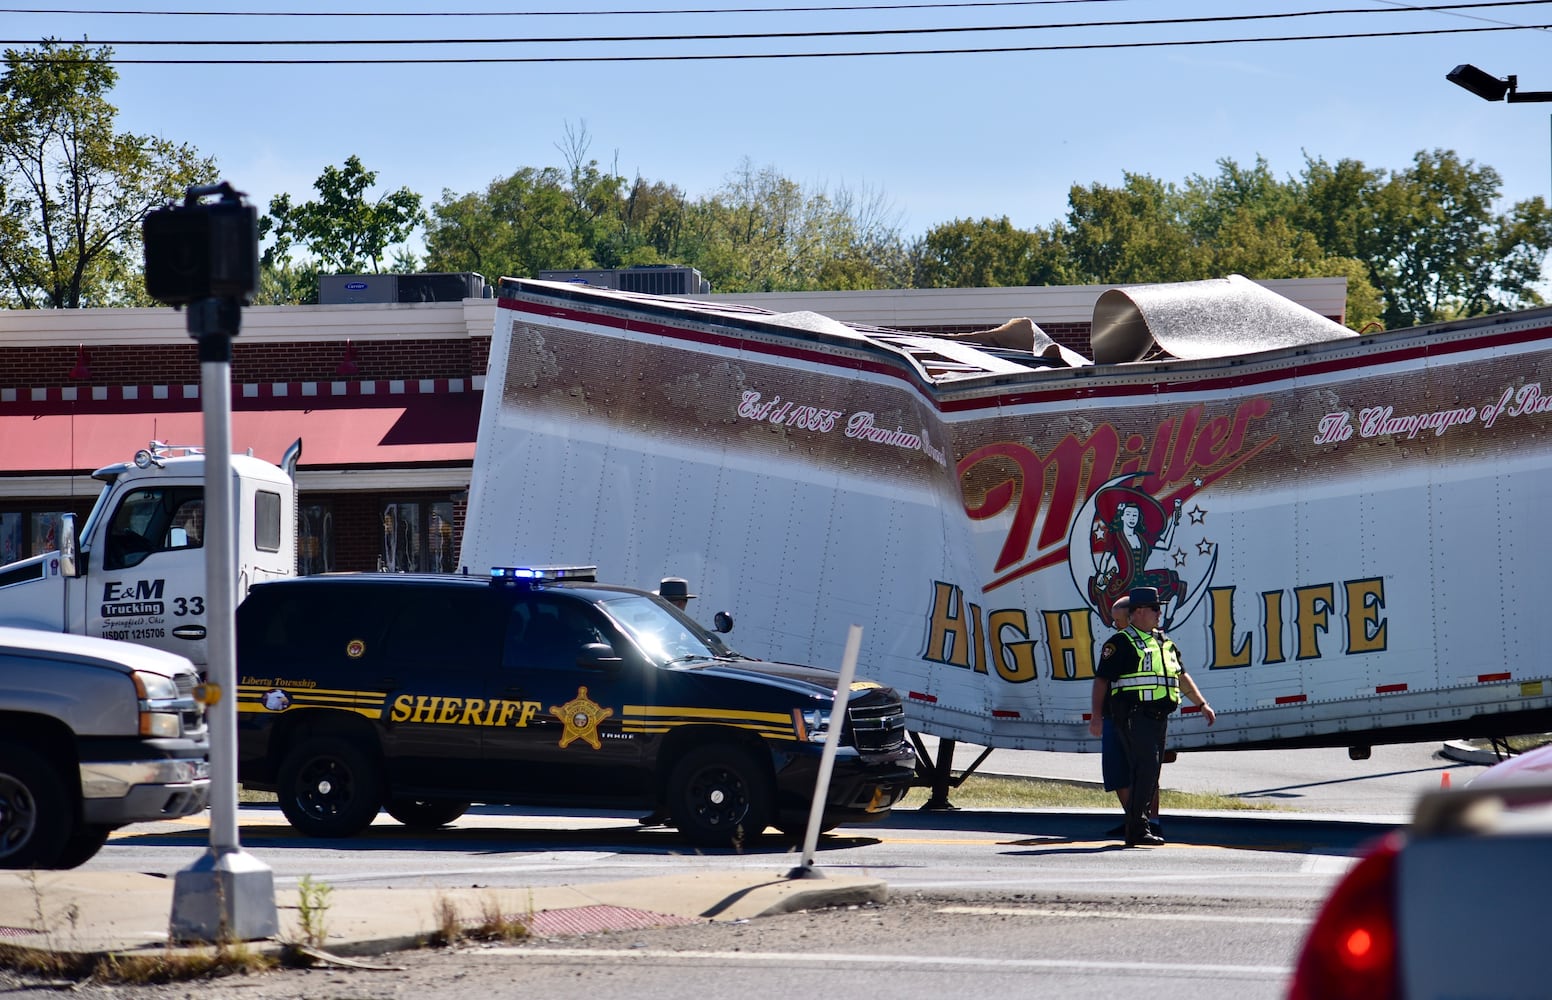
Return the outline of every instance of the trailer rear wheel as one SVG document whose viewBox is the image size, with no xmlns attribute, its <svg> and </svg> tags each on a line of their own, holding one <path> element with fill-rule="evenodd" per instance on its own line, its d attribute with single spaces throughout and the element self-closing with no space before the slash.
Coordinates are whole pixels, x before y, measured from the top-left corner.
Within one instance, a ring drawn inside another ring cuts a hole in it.
<svg viewBox="0 0 1552 1000">
<path fill-rule="evenodd" d="M 728 744 L 711 744 L 689 751 L 674 768 L 669 783 L 669 810 L 674 824 L 684 837 L 697 845 L 717 847 L 738 846 L 750 843 L 760 836 L 772 818 L 773 782 L 767 770 L 744 748 Z"/>
<path fill-rule="evenodd" d="M 14 743 L 0 743 L 0 869 L 44 869 L 53 867 L 72 833 L 75 823 L 70 795 L 58 770 L 46 759 L 27 747 Z"/>
<path fill-rule="evenodd" d="M 305 741 L 287 754 L 279 769 L 279 800 L 283 813 L 294 828 L 311 837 L 338 838 L 356 835 L 370 826 L 383 804 L 384 784 L 381 767 L 371 755 L 346 739 L 335 737 L 321 737 Z"/>
</svg>

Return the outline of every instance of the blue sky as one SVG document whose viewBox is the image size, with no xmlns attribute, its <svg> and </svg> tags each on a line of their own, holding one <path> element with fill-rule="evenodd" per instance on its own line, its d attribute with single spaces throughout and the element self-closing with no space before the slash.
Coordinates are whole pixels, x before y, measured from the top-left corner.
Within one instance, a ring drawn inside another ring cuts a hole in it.
<svg viewBox="0 0 1552 1000">
<path fill-rule="evenodd" d="M 1305 154 L 1400 170 L 1419 149 L 1444 147 L 1501 172 L 1505 202 L 1552 193 L 1552 104 L 1487 103 L 1444 80 L 1457 63 L 1473 63 L 1497 76 L 1518 73 L 1522 90 L 1552 90 L 1552 32 L 1542 29 L 1404 37 L 1037 52 L 689 62 L 354 66 L 122 66 L 114 95 L 123 128 L 193 144 L 262 209 L 280 191 L 305 200 L 322 168 L 358 154 L 384 190 L 406 185 L 433 203 L 445 189 L 464 194 L 525 166 L 560 165 L 567 126 L 587 129 L 593 157 L 627 175 L 675 183 L 693 197 L 712 193 L 745 158 L 804 183 L 881 191 L 908 236 L 957 217 L 1008 216 L 1018 227 L 1044 225 L 1064 215 L 1071 184 L 1121 184 L 1125 170 L 1178 182 L 1229 157 L 1248 164 L 1261 154 L 1280 177 L 1299 172 Z M 14 48 L 47 36 L 101 42 L 158 39 L 501 38 L 1020 25 L 1343 9 L 1367 12 L 1255 22 L 769 41 L 581 43 L 561 47 L 475 45 L 344 48 L 116 47 L 122 58 L 204 58 L 689 53 L 1063 45 L 1552 24 L 1552 3 L 1423 12 L 1382 0 L 1278 0 L 1257 5 L 1176 0 L 1102 0 L 922 9 L 637 15 L 498 16 L 497 11 L 585 11 L 770 6 L 770 0 L 560 0 L 552 4 L 442 0 L 443 10 L 492 12 L 480 17 L 402 17 L 403 12 L 437 10 L 430 1 L 357 0 L 314 7 L 299 0 L 146 0 L 125 4 L 44 2 L 60 9 L 373 12 L 375 17 L 182 17 L 94 13 L 23 14 L 0 6 L 0 35 Z"/>
</svg>

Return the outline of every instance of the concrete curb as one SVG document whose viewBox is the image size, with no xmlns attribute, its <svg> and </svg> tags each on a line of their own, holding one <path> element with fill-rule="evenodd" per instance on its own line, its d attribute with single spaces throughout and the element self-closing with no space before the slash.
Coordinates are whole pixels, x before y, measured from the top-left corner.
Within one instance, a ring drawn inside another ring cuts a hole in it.
<svg viewBox="0 0 1552 1000">
<path fill-rule="evenodd" d="M 1449 741 L 1444 744 L 1439 752 L 1441 756 L 1459 763 L 1490 766 L 1500 762 L 1500 758 L 1493 750 L 1475 747 L 1463 741 Z"/>
</svg>

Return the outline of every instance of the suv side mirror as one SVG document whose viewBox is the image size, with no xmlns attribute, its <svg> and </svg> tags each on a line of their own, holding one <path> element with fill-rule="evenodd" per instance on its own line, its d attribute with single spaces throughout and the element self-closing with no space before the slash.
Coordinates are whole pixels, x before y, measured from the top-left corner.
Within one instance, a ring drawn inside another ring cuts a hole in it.
<svg viewBox="0 0 1552 1000">
<path fill-rule="evenodd" d="M 734 623 L 731 614 L 725 611 L 720 611 L 715 613 L 713 621 L 715 630 L 720 633 L 726 634 L 732 631 Z"/>
<path fill-rule="evenodd" d="M 623 660 L 608 643 L 597 642 L 583 645 L 579 651 L 576 662 L 579 667 L 602 670 L 616 668 L 623 664 Z"/>
</svg>

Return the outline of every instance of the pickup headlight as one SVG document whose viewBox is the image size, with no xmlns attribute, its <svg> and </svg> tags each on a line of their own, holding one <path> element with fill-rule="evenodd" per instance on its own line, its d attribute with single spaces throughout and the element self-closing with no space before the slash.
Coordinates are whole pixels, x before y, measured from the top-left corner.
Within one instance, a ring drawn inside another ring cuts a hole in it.
<svg viewBox="0 0 1552 1000">
<path fill-rule="evenodd" d="M 829 709 L 794 709 L 792 714 L 799 740 L 815 743 L 824 743 L 827 738 L 831 713 Z"/>
<path fill-rule="evenodd" d="M 139 734 L 148 737 L 178 738 L 182 736 L 181 713 L 184 703 L 179 697 L 176 683 L 170 678 L 158 674 L 136 671 L 131 674 L 139 701 Z"/>
</svg>

